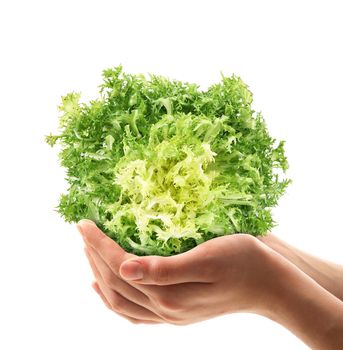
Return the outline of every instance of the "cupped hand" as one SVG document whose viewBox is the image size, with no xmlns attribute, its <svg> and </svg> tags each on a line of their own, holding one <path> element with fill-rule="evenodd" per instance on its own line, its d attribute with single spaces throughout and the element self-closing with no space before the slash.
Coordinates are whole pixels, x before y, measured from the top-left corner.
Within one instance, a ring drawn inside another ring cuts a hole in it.
<svg viewBox="0 0 343 350">
<path fill-rule="evenodd" d="M 134 323 L 168 323 L 180 325 L 189 324 L 233 312 L 249 312 L 264 314 L 274 306 L 274 296 L 278 293 L 276 281 L 282 277 L 282 257 L 252 236 L 244 234 L 224 236 L 210 240 L 184 253 L 169 257 L 149 256 L 141 257 L 129 254 L 88 220 L 83 220 L 77 225 L 86 243 L 86 252 L 96 280 L 93 286 L 104 302 L 109 308 Z"/>
</svg>

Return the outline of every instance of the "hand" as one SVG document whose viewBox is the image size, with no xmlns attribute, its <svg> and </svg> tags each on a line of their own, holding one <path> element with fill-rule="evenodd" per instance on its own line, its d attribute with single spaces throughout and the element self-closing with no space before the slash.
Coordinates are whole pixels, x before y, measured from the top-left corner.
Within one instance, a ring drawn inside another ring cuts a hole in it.
<svg viewBox="0 0 343 350">
<path fill-rule="evenodd" d="M 116 312 L 136 323 L 166 322 L 181 325 L 193 323 L 224 314 L 242 311 L 264 314 L 269 312 L 277 298 L 277 281 L 281 278 L 279 268 L 280 264 L 277 254 L 251 235 L 240 234 L 220 237 L 206 242 L 185 253 L 170 257 L 162 257 L 154 256 L 140 257 L 127 253 L 97 228 L 92 222 L 82 221 L 79 226 L 86 243 L 87 254 L 97 282 L 94 287 L 107 306 Z"/>
<path fill-rule="evenodd" d="M 170 257 L 160 257 L 154 256 L 140 257 L 127 253 L 89 221 L 82 221 L 78 227 L 86 243 L 86 251 L 97 282 L 93 286 L 109 308 L 134 323 L 157 323 L 166 322 L 178 325 L 182 325 L 200 321 L 227 313 L 243 311 L 261 314 L 283 325 L 314 349 L 343 349 L 343 303 L 289 261 L 254 237 L 242 234 L 217 238 L 204 243 L 183 254 Z"/>
<path fill-rule="evenodd" d="M 265 236 L 258 237 L 259 240 L 281 255 L 313 279 L 320 285 L 343 302 L 343 266 L 324 260 L 309 254 L 298 249 L 283 241 L 276 236 L 269 234 Z"/>
</svg>

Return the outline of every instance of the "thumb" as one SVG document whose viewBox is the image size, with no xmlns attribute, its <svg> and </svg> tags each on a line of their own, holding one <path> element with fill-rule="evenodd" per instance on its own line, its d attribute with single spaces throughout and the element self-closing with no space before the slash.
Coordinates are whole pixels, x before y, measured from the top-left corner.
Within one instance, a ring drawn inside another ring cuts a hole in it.
<svg viewBox="0 0 343 350">
<path fill-rule="evenodd" d="M 191 251 L 174 256 L 168 257 L 148 256 L 129 259 L 123 262 L 120 267 L 120 274 L 123 279 L 136 282 L 141 284 L 167 285 L 191 282 L 210 282 L 206 271 L 210 270 L 205 268 L 204 258 L 194 249 Z"/>
</svg>

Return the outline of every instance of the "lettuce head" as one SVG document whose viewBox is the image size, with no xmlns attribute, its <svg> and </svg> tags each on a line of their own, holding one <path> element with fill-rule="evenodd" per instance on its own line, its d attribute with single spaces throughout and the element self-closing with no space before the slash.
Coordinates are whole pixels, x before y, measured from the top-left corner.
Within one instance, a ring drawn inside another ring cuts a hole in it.
<svg viewBox="0 0 343 350">
<path fill-rule="evenodd" d="M 67 222 L 76 222 L 83 218 L 91 219 L 109 236 L 128 251 L 140 255 L 172 255 L 186 251 L 199 244 L 214 237 L 237 233 L 247 233 L 255 236 L 264 234 L 275 225 L 270 212 L 290 182 L 283 174 L 288 166 L 284 151 L 284 141 L 277 142 L 269 135 L 263 116 L 252 109 L 253 97 L 246 84 L 238 76 L 222 77 L 220 82 L 209 87 L 207 91 L 201 91 L 198 85 L 177 81 L 154 75 L 146 76 L 123 73 L 122 66 L 104 70 L 99 99 L 84 103 L 80 103 L 80 94 L 74 92 L 62 97 L 58 134 L 46 136 L 46 141 L 51 145 L 60 144 L 60 163 L 66 170 L 67 192 L 61 195 L 58 210 Z"/>
</svg>

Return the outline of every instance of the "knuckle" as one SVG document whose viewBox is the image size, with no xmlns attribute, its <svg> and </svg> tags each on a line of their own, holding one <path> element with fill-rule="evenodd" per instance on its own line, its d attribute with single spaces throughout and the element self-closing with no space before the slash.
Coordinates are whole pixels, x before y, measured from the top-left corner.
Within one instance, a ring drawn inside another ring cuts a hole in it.
<svg viewBox="0 0 343 350">
<path fill-rule="evenodd" d="M 247 234 L 244 234 L 242 238 L 244 239 L 244 243 L 245 243 L 248 250 L 252 252 L 257 251 L 259 248 L 261 244 L 258 239 L 251 235 Z"/>
<path fill-rule="evenodd" d="M 150 274 L 151 272 L 151 277 L 153 281 L 157 284 L 161 284 L 165 283 L 169 280 L 169 276 L 168 269 L 165 268 L 161 262 L 157 259 L 152 264 Z"/>
</svg>

